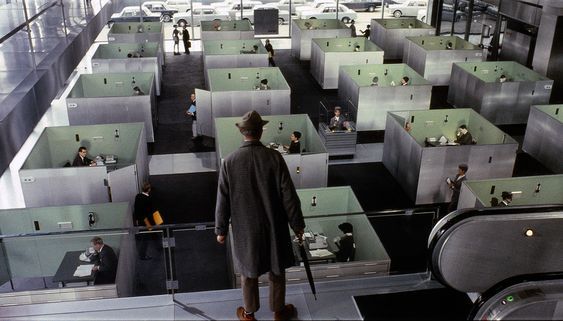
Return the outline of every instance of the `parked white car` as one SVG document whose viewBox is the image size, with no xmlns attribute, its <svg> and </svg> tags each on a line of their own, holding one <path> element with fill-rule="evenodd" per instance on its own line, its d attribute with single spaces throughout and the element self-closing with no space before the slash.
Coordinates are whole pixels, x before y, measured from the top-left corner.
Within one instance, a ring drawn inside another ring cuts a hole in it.
<svg viewBox="0 0 563 321">
<path fill-rule="evenodd" d="M 302 12 L 315 10 L 316 9 L 325 4 L 331 4 L 336 5 L 336 2 L 333 0 L 314 0 L 313 2 L 306 5 L 301 6 L 297 6 L 295 10 L 297 16 L 300 16 Z"/>
<path fill-rule="evenodd" d="M 276 6 L 279 10 L 284 10 L 289 11 L 289 6 L 290 0 L 279 0 L 281 1 L 277 2 L 268 3 L 268 5 Z M 305 0 L 291 0 L 291 14 L 296 14 L 296 9 L 297 7 L 306 5 L 309 3 Z"/>
<path fill-rule="evenodd" d="M 194 7 L 194 10 L 190 9 L 186 12 L 180 13 L 175 14 L 173 18 L 174 23 L 181 27 L 185 26 L 191 26 L 192 12 L 193 10 L 193 24 L 198 27 L 201 23 L 201 21 L 211 21 L 215 20 L 219 21 L 224 20 L 229 20 L 228 12 L 224 12 L 218 11 L 214 8 L 210 6 L 206 5 L 201 5 L 203 6 Z"/>
<path fill-rule="evenodd" d="M 405 16 L 409 16 L 416 17 L 418 14 L 419 10 L 423 9 L 427 9 L 428 4 L 427 0 L 410 0 L 403 2 L 405 3 L 388 5 L 387 8 L 387 12 L 397 18 Z"/>
<path fill-rule="evenodd" d="M 271 3 L 267 4 L 257 5 L 250 10 L 244 9 L 242 15 L 242 20 L 249 20 L 254 25 L 254 15 L 256 10 L 267 10 L 278 9 L 278 23 L 281 25 L 290 21 L 290 16 L 289 11 L 285 10 L 280 10 L 276 7 L 275 3 Z M 241 15 L 240 11 L 229 11 L 229 15 L 232 20 L 241 20 Z"/>
<path fill-rule="evenodd" d="M 153 13 L 159 13 L 161 16 L 161 20 L 164 22 L 168 22 L 172 21 L 172 18 L 174 14 L 178 12 L 178 10 L 174 8 L 168 7 L 166 3 L 163 1 L 145 1 L 147 2 L 143 2 L 142 7 L 148 10 Z"/>
<path fill-rule="evenodd" d="M 357 19 L 358 14 L 354 11 L 343 5 L 323 4 L 319 8 L 309 11 L 305 11 L 300 14 L 300 19 L 337 19 L 337 11 L 338 13 L 338 19 L 345 23 L 349 23 L 352 19 L 353 20 Z"/>
<path fill-rule="evenodd" d="M 113 13 L 109 21 L 114 22 L 133 22 L 138 21 L 142 15 L 144 21 L 151 22 L 156 22 L 161 20 L 161 16 L 160 13 L 152 13 L 147 9 L 142 7 L 136 6 L 127 6 L 122 9 L 119 13 Z"/>
<path fill-rule="evenodd" d="M 176 9 L 179 12 L 185 12 L 189 9 L 191 9 L 191 0 L 168 0 L 165 2 L 168 7 Z M 199 7 L 203 4 L 200 2 L 194 2 L 194 7 Z"/>
<path fill-rule="evenodd" d="M 216 7 L 214 8 L 218 11 L 235 12 L 240 12 L 241 10 L 241 6 L 240 2 L 238 3 L 234 3 L 227 7 Z M 242 3 L 242 10 L 244 11 L 249 10 L 253 10 L 255 6 L 259 5 L 263 5 L 261 1 L 246 1 Z"/>
</svg>

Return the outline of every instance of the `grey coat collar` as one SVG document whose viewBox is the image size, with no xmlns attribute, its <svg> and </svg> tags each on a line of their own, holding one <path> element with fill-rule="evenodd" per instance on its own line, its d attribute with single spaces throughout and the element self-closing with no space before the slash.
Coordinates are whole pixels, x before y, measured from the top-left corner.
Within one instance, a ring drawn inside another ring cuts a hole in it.
<svg viewBox="0 0 563 321">
<path fill-rule="evenodd" d="M 243 144 L 242 142 L 241 147 L 256 146 L 263 146 L 263 144 L 258 140 L 253 140 L 251 141 L 243 141 Z"/>
</svg>

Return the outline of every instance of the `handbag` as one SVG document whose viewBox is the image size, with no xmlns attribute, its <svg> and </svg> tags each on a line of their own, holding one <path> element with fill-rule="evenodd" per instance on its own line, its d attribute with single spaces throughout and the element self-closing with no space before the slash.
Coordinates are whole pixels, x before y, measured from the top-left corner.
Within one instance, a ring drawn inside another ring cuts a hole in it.
<svg viewBox="0 0 563 321">
<path fill-rule="evenodd" d="M 191 48 L 191 41 L 188 41 L 188 48 Z"/>
<path fill-rule="evenodd" d="M 155 225 L 160 225 L 164 223 L 163 219 L 159 211 L 158 210 L 153 213 L 153 220 L 155 223 Z"/>
</svg>

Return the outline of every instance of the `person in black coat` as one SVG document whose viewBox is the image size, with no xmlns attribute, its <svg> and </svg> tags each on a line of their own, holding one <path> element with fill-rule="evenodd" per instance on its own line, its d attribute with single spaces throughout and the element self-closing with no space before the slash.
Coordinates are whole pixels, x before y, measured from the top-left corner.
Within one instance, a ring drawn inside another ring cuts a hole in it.
<svg viewBox="0 0 563 321">
<path fill-rule="evenodd" d="M 273 47 L 271 44 L 269 39 L 266 39 L 265 44 L 265 49 L 266 49 L 268 53 L 268 59 L 270 68 L 271 67 L 275 67 L 276 65 L 274 59 L 274 55 L 275 55 Z"/>
<path fill-rule="evenodd" d="M 504 207 L 509 206 L 509 205 L 512 201 L 512 193 L 505 191 L 503 191 L 501 195 L 502 197 L 502 201 L 497 205 L 500 207 Z"/>
<path fill-rule="evenodd" d="M 76 156 L 73 161 L 72 165 L 73 167 L 90 166 L 95 164 L 95 161 L 92 160 L 87 157 L 87 151 L 86 147 L 82 146 L 78 148 L 78 152 Z"/>
<path fill-rule="evenodd" d="M 451 201 L 448 207 L 448 213 L 449 213 L 457 209 L 458 202 L 460 194 L 461 186 L 463 181 L 466 180 L 466 173 L 469 167 L 465 164 L 459 164 L 458 167 L 458 172 L 454 180 L 447 178 L 447 183 L 449 187 L 453 192 L 452 194 Z"/>
<path fill-rule="evenodd" d="M 344 122 L 346 121 L 345 117 L 341 115 L 341 107 L 337 106 L 334 109 L 334 117 L 331 118 L 329 122 L 329 129 L 333 131 L 338 130 L 343 130 L 345 129 Z"/>
<path fill-rule="evenodd" d="M 337 262 L 349 262 L 354 260 L 356 247 L 353 236 L 353 225 L 347 222 L 344 222 L 337 227 L 344 233 L 344 235 L 335 239 L 335 243 L 339 250 L 336 254 Z"/>
<path fill-rule="evenodd" d="M 190 35 L 188 30 L 184 24 L 182 32 L 182 38 L 185 51 L 185 54 L 189 55 L 190 54 L 190 50 L 189 49 L 191 45 L 189 39 L 190 41 Z"/>
<path fill-rule="evenodd" d="M 148 221 L 151 225 L 155 225 L 152 221 L 152 214 L 155 210 L 150 194 L 151 190 L 151 186 L 149 182 L 145 182 L 142 187 L 142 192 L 136 195 L 135 199 L 133 217 L 133 222 L 135 226 L 145 226 L 145 219 L 148 219 Z M 147 238 L 149 236 L 141 234 L 136 234 L 136 239 L 138 246 L 138 250 L 139 256 L 141 260 L 147 260 L 152 258 L 147 255 L 148 242 Z"/>
<path fill-rule="evenodd" d="M 96 258 L 93 260 L 94 266 L 91 270 L 95 272 L 95 285 L 104 284 L 110 284 L 115 283 L 115 281 L 117 270 L 117 265 L 118 259 L 116 255 L 114 250 L 108 245 L 104 244 L 103 240 L 99 237 L 93 237 L 91 242 L 97 254 Z"/>
<path fill-rule="evenodd" d="M 291 142 L 289 146 L 288 147 L 288 153 L 291 154 L 298 154 L 301 152 L 299 139 L 302 135 L 301 132 L 297 131 L 295 131 L 291 134 L 290 138 Z"/>
<path fill-rule="evenodd" d="M 471 134 L 468 130 L 466 126 L 467 125 L 461 125 L 458 130 L 457 137 L 455 141 L 455 143 L 457 143 L 461 145 L 468 145 L 473 144 L 473 139 Z"/>
</svg>

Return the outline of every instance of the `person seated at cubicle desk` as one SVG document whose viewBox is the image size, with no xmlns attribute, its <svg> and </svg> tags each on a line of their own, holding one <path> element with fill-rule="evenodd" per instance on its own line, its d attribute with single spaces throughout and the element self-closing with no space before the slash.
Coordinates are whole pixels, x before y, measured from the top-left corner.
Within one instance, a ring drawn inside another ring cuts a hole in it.
<svg viewBox="0 0 563 321">
<path fill-rule="evenodd" d="M 356 45 L 354 49 L 354 52 L 359 52 L 361 48 L 360 45 Z"/>
<path fill-rule="evenodd" d="M 502 201 L 497 205 L 500 207 L 504 207 L 509 206 L 509 205 L 512 201 L 513 194 L 509 192 L 505 191 L 503 191 L 501 195 L 502 197 Z"/>
<path fill-rule="evenodd" d="M 299 139 L 301 138 L 302 134 L 298 131 L 294 131 L 290 136 L 290 138 L 291 142 L 289 146 L 288 145 L 284 146 L 287 150 L 289 154 L 297 154 L 301 152 Z"/>
<path fill-rule="evenodd" d="M 133 89 L 133 94 L 134 96 L 138 96 L 145 95 L 143 91 L 139 88 L 141 87 L 135 86 Z"/>
<path fill-rule="evenodd" d="M 468 145 L 473 144 L 473 139 L 471 134 L 468 130 L 466 126 L 464 124 L 460 126 L 456 134 L 455 144 L 456 143 L 460 145 Z"/>
<path fill-rule="evenodd" d="M 499 78 L 499 82 L 502 83 L 507 82 L 508 79 L 507 78 L 503 73 Z"/>
<path fill-rule="evenodd" d="M 96 273 L 94 285 L 105 284 L 110 284 L 115 283 L 115 281 L 117 270 L 117 263 L 118 259 L 114 250 L 108 245 L 103 242 L 102 238 L 98 237 L 91 238 L 91 245 L 94 249 L 97 255 L 92 261 L 94 264 L 92 271 Z"/>
<path fill-rule="evenodd" d="M 334 117 L 331 118 L 329 122 L 329 126 L 328 126 L 331 131 L 341 130 L 345 130 L 344 123 L 346 121 L 345 117 L 341 115 L 341 107 L 337 106 L 334 109 Z"/>
<path fill-rule="evenodd" d="M 453 48 L 453 44 L 450 40 L 446 45 L 446 49 L 448 50 L 452 50 Z"/>
<path fill-rule="evenodd" d="M 376 75 L 374 78 L 373 76 L 372 82 L 370 86 L 378 86 L 379 79 Z"/>
<path fill-rule="evenodd" d="M 253 48 L 250 50 L 241 50 L 240 53 L 243 54 L 253 54 L 258 52 L 258 47 L 257 45 L 253 45 Z"/>
<path fill-rule="evenodd" d="M 73 161 L 72 165 L 73 167 L 92 166 L 96 166 L 96 161 L 92 160 L 87 157 L 87 148 L 83 146 L 80 146 L 78 150 L 77 154 Z"/>
<path fill-rule="evenodd" d="M 256 87 L 256 90 L 267 90 L 271 89 L 269 85 L 268 86 L 268 81 L 267 79 L 263 79 L 259 82 L 261 83 Z"/>
<path fill-rule="evenodd" d="M 409 79 L 410 81 L 409 77 L 405 76 L 403 78 L 402 76 L 401 82 L 401 86 L 405 86 L 409 85 Z"/>
<path fill-rule="evenodd" d="M 133 52 L 129 52 L 127 55 L 128 58 L 141 58 L 142 56 L 142 54 L 137 51 Z"/>
<path fill-rule="evenodd" d="M 345 235 L 335 238 L 334 241 L 335 245 L 340 249 L 335 253 L 338 262 L 347 262 L 354 261 L 355 255 L 356 246 L 353 235 L 353 225 L 347 222 L 345 222 L 337 226 Z"/>
</svg>

